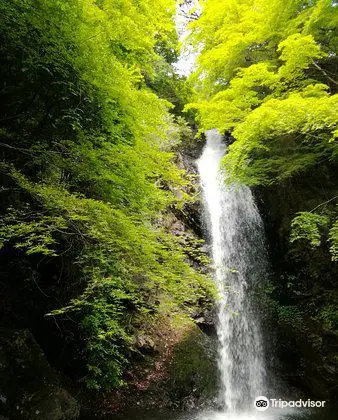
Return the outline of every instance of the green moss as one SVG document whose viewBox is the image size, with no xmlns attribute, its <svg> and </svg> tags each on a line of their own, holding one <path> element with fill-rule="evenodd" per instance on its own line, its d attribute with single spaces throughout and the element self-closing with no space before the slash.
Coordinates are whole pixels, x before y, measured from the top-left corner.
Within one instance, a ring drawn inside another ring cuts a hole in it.
<svg viewBox="0 0 338 420">
<path fill-rule="evenodd" d="M 169 368 L 169 376 L 170 374 L 169 384 L 171 396 L 175 401 L 187 398 L 192 397 L 200 401 L 211 397 L 216 394 L 217 386 L 217 379 L 216 344 L 215 339 L 209 337 L 199 330 L 197 326 L 193 326 L 186 331 L 183 338 L 174 350 L 172 361 Z"/>
</svg>

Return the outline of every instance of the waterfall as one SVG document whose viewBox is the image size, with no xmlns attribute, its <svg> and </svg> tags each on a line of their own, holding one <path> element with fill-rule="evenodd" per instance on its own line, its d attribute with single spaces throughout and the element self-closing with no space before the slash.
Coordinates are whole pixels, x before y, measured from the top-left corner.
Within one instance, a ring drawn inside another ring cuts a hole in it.
<svg viewBox="0 0 338 420">
<path fill-rule="evenodd" d="M 221 383 L 219 399 L 224 411 L 228 413 L 238 413 L 253 409 L 254 398 L 266 394 L 265 380 L 264 357 L 259 322 L 253 308 L 250 297 L 255 286 L 263 281 L 266 271 L 266 260 L 262 222 L 249 187 L 225 184 L 226 168 L 221 168 L 221 161 L 226 151 L 226 146 L 217 130 L 211 130 L 206 133 L 207 142 L 200 158 L 197 162 L 201 182 L 207 229 L 211 242 L 215 281 L 220 295 L 217 304 L 218 321 L 217 330 L 219 344 L 218 359 Z"/>
</svg>

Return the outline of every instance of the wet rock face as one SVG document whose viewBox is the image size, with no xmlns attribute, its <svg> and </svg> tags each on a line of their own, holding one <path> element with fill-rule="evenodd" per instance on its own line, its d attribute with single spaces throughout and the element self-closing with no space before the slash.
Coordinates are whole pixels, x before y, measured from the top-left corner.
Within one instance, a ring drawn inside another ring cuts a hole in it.
<svg viewBox="0 0 338 420">
<path fill-rule="evenodd" d="M 12 420 L 76 420 L 80 414 L 80 408 L 78 403 L 66 390 L 61 387 L 59 378 L 50 366 L 41 349 L 28 330 L 2 330 L 0 336 L 0 419 L 8 417 Z"/>
<path fill-rule="evenodd" d="M 336 173 L 322 166 L 317 167 L 296 176 L 290 181 L 275 186 L 256 189 L 255 194 L 264 221 L 271 265 L 271 291 L 267 290 L 269 318 L 274 324 L 266 323 L 267 329 L 264 334 L 271 339 L 273 331 L 274 335 L 272 350 L 279 363 L 277 375 L 291 386 L 297 388 L 316 399 L 331 400 L 337 399 L 336 372 L 338 367 L 336 355 L 337 343 L 337 324 L 334 309 L 337 305 L 336 295 L 338 274 L 337 265 L 331 261 L 327 238 L 323 236 L 321 245 L 313 248 L 305 241 L 290 242 L 290 234 L 292 219 L 301 211 L 309 211 L 336 194 Z M 276 365 L 271 366 L 276 372 Z"/>
<path fill-rule="evenodd" d="M 169 378 L 167 382 L 168 391 L 172 402 L 181 408 L 186 409 L 199 408 L 210 405 L 216 397 L 218 386 L 218 372 L 216 351 L 217 347 L 216 338 L 207 336 L 196 326 L 186 332 L 185 336 L 175 347 L 169 369 Z"/>
<path fill-rule="evenodd" d="M 177 166 L 188 174 L 189 180 L 189 185 L 186 191 L 191 197 L 195 197 L 195 200 L 186 202 L 183 209 L 176 214 L 178 218 L 183 222 L 185 229 L 189 228 L 199 237 L 205 237 L 206 231 L 203 225 L 203 220 L 204 222 L 202 204 L 200 194 L 200 186 L 196 161 L 200 157 L 205 141 L 195 139 L 193 142 L 189 143 L 190 147 L 183 148 L 176 153 L 176 162 Z"/>
<path fill-rule="evenodd" d="M 155 355 L 159 352 L 157 348 L 156 344 L 152 338 L 148 336 L 144 335 L 138 335 L 135 340 L 135 343 L 137 348 L 142 354 L 154 356 Z"/>
<path fill-rule="evenodd" d="M 193 317 L 194 320 L 196 324 L 201 330 L 204 333 L 208 336 L 216 338 L 217 330 L 216 332 L 215 312 L 215 308 L 211 309 L 206 309 L 201 313 L 200 313 Z"/>
</svg>

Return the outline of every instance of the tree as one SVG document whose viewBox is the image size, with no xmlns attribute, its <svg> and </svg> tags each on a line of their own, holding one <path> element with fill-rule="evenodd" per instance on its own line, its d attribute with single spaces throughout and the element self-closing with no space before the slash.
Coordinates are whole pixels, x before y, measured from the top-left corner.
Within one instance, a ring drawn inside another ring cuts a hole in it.
<svg viewBox="0 0 338 420">
<path fill-rule="evenodd" d="M 51 328 L 56 323 L 64 343 L 72 342 L 70 362 L 81 361 L 77 374 L 84 376 L 89 387 L 109 388 L 120 384 L 125 365 L 136 351 L 134 336 L 139 326 L 157 312 L 162 301 L 166 300 L 169 313 L 176 308 L 189 313 L 202 296 L 208 295 L 211 290 L 209 280 L 186 262 L 186 254 L 179 243 L 160 223 L 168 209 L 181 204 L 174 192 L 182 190 L 181 197 L 187 197 L 183 190 L 187 181 L 183 172 L 175 166 L 170 148 L 172 141 L 171 134 L 180 130 L 169 110 L 173 108 L 164 92 L 161 99 L 148 87 L 159 82 L 158 68 L 170 66 L 169 52 L 175 54 L 177 39 L 173 18 L 176 3 L 171 0 L 96 0 L 15 0 L 0 3 L 1 64 L 0 68 L 2 115 L 0 133 L 2 195 L 0 235 L 4 260 L 12 254 L 18 255 L 18 280 L 24 297 L 43 282 L 48 292 L 34 297 L 34 305 L 28 309 L 39 319 L 48 313 Z M 26 265 L 32 266 L 29 286 L 21 280 Z M 6 271 L 7 284 L 14 275 Z"/>
<path fill-rule="evenodd" d="M 308 1 L 296 1 L 236 0 L 224 1 L 208 0 L 203 3 L 203 11 L 200 19 L 191 24 L 192 30 L 191 41 L 200 52 L 196 72 L 192 77 L 195 83 L 198 100 L 187 107 L 197 110 L 201 130 L 217 128 L 223 133 L 231 133 L 235 141 L 229 148 L 229 152 L 224 160 L 229 181 L 239 181 L 251 185 L 270 185 L 283 182 L 296 174 L 308 171 L 320 164 L 336 165 L 338 153 L 336 137 L 337 133 L 338 98 L 335 76 L 337 61 L 337 39 L 335 31 L 337 21 L 336 4 L 328 0 Z M 330 239 L 335 242 L 333 231 Z"/>
</svg>

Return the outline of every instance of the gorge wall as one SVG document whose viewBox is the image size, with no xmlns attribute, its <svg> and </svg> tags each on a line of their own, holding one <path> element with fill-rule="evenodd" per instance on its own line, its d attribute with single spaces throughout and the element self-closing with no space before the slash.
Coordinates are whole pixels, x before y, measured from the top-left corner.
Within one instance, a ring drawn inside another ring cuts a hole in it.
<svg viewBox="0 0 338 420">
<path fill-rule="evenodd" d="M 292 220 L 297 212 L 306 211 L 322 206 L 323 210 L 328 211 L 335 206 L 335 202 L 329 200 L 337 195 L 337 180 L 335 168 L 327 166 L 319 166 L 305 174 L 295 176 L 289 181 L 270 188 L 257 190 L 256 194 L 265 223 L 271 264 L 271 278 L 270 289 L 267 293 L 270 320 L 267 324 L 266 333 L 271 335 L 277 352 L 277 369 L 278 375 L 290 385 L 303 390 L 310 395 L 317 398 L 334 399 L 337 394 L 337 387 L 335 383 L 337 338 L 338 319 L 337 314 L 337 264 L 333 263 L 330 255 L 327 230 L 323 229 L 321 243 L 316 247 L 311 246 L 307 240 L 290 241 Z"/>
</svg>

